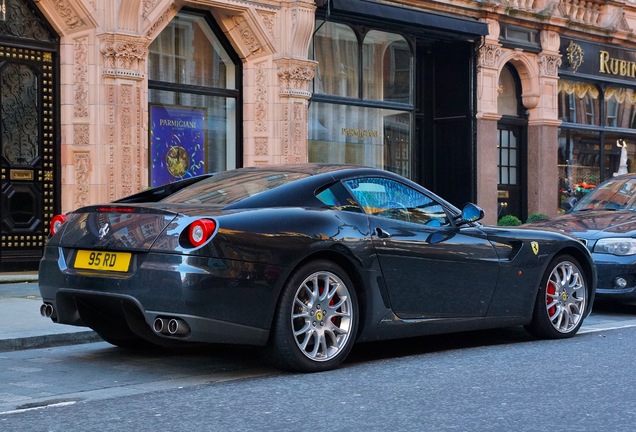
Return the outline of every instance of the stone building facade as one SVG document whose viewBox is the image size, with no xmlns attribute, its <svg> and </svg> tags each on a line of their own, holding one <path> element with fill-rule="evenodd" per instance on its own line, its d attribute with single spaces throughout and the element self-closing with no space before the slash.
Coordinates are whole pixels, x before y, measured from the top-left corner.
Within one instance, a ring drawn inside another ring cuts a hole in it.
<svg viewBox="0 0 636 432">
<path fill-rule="evenodd" d="M 195 173 L 245 166 L 314 161 L 364 163 L 400 172 L 449 198 L 456 206 L 472 200 L 484 208 L 488 224 L 508 213 L 524 218 L 531 213 L 555 214 L 569 183 L 584 184 L 583 179 L 599 181 L 618 168 L 617 148 L 607 145 L 622 139 L 631 161 L 636 154 L 636 137 L 631 123 L 610 124 L 609 110 L 627 114 L 636 104 L 636 77 L 627 72 L 635 48 L 636 6 L 632 0 L 400 0 L 388 1 L 356 0 L 3 0 L 0 18 L 0 60 L 26 72 L 25 82 L 14 83 L 0 75 L 6 100 L 32 81 L 39 95 L 34 106 L 21 105 L 20 110 L 36 109 L 39 113 L 36 129 L 19 128 L 36 136 L 38 157 L 6 156 L 22 154 L 18 135 L 2 135 L 3 164 L 0 185 L 3 190 L 0 268 L 13 268 L 15 263 L 38 259 L 52 215 L 90 204 L 114 200 L 165 180 L 155 170 L 154 148 L 163 139 L 185 139 L 176 125 L 200 122 L 185 149 L 201 161 Z M 574 163 L 596 150 L 598 158 L 582 167 Z M 162 161 L 172 157 L 175 170 L 184 154 L 160 153 Z M 566 116 L 576 112 L 577 102 L 583 107 L 577 118 L 590 118 L 589 123 Z M 17 124 L 23 114 L 7 114 Z M 584 111 L 586 106 L 598 108 L 596 114 Z M 177 179 L 184 172 L 169 171 Z"/>
<path fill-rule="evenodd" d="M 518 192 L 517 216 L 524 216 L 532 213 L 555 214 L 560 203 L 575 184 L 564 187 L 563 181 L 567 167 L 578 164 L 562 156 L 564 145 L 564 125 L 575 128 L 579 121 L 569 119 L 565 99 L 573 93 L 563 85 L 564 78 L 577 76 L 590 86 L 603 92 L 602 87 L 611 82 L 619 83 L 617 74 L 605 80 L 597 56 L 590 50 L 585 54 L 581 51 L 579 61 L 591 66 L 597 64 L 588 73 L 582 74 L 572 67 L 572 57 L 563 41 L 570 40 L 590 42 L 613 50 L 620 47 L 621 52 L 616 54 L 619 58 L 629 58 L 636 47 L 636 40 L 633 33 L 636 28 L 636 9 L 633 1 L 525 0 L 485 0 L 476 3 L 480 19 L 488 23 L 490 33 L 484 38 L 478 69 L 478 131 L 477 136 L 478 160 L 478 202 L 491 213 L 490 222 L 495 222 L 491 215 L 504 212 L 512 195 L 501 180 L 501 150 L 493 144 L 501 142 L 502 129 L 511 124 L 520 126 L 521 135 L 519 168 L 520 174 Z M 502 106 L 502 94 L 508 92 L 500 79 L 507 64 L 513 69 L 519 84 L 516 96 L 521 104 L 519 113 L 510 115 Z M 602 154 L 605 150 L 602 136 L 596 144 L 597 159 L 592 169 L 594 185 L 606 178 L 617 164 L 616 148 L 610 148 L 607 155 Z M 614 129 L 621 138 L 629 137 L 630 156 L 636 152 L 632 125 Z M 596 122 L 600 130 L 605 122 L 597 103 Z M 633 77 L 623 77 L 622 84 L 627 88 L 636 84 Z M 585 183 L 585 177 L 570 177 L 570 182 L 578 184 Z M 607 145 L 612 144 L 617 138 L 607 136 Z M 628 111 L 633 111 L 633 102 L 627 101 Z M 607 160 L 598 161 L 599 155 Z M 499 165 L 491 162 L 499 159 Z"/>
<path fill-rule="evenodd" d="M 184 6 L 210 12 L 241 60 L 243 73 L 242 92 L 243 127 L 242 146 L 242 165 L 251 165 L 306 161 L 306 153 L 308 87 L 314 72 L 315 63 L 306 58 L 314 24 L 315 4 L 311 1 L 204 1 L 184 2 L 168 0 L 70 1 L 38 1 L 37 6 L 60 36 L 60 103 L 61 137 L 60 143 L 62 188 L 61 207 L 63 212 L 87 204 L 115 199 L 148 187 L 148 56 L 151 43 Z"/>
</svg>

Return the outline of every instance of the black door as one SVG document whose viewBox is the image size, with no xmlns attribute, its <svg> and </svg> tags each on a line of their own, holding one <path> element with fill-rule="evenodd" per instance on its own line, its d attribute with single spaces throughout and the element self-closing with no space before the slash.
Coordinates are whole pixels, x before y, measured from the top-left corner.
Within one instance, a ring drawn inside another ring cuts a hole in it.
<svg viewBox="0 0 636 432">
<path fill-rule="evenodd" d="M 471 102 L 474 90 L 471 85 L 473 48 L 471 44 L 458 42 L 450 43 L 442 42 L 432 43 L 419 40 L 416 61 L 416 131 L 420 158 L 418 182 L 455 205 L 461 207 L 467 202 L 475 200 L 476 194 L 474 170 L 473 117 Z"/>
<path fill-rule="evenodd" d="M 1 216 L 0 233 L 2 246 L 0 254 L 3 269 L 10 269 L 12 263 L 38 262 L 47 233 L 46 228 L 52 216 L 54 195 L 53 181 L 54 177 L 52 126 L 52 103 L 44 94 L 52 95 L 52 70 L 51 55 L 43 52 L 0 46 L 0 53 L 10 51 L 25 54 L 8 57 L 0 55 L 0 212 Z"/>
<path fill-rule="evenodd" d="M 6 19 L 0 22 L 0 270 L 36 269 L 47 237 L 50 220 L 59 209 L 57 180 L 57 106 L 56 95 L 58 38 L 45 21 L 31 1 L 6 0 Z"/>
<path fill-rule="evenodd" d="M 526 204 L 525 177 L 525 142 L 524 133 L 525 129 L 522 125 L 508 124 L 500 121 L 498 129 L 498 219 L 506 215 L 512 215 L 517 217 L 524 221 L 527 216 Z"/>
</svg>

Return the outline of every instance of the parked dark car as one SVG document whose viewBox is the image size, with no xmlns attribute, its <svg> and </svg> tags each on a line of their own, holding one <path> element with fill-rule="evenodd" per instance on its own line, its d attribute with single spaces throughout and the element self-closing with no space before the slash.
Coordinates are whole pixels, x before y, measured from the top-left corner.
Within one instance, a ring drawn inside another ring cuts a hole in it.
<svg viewBox="0 0 636 432">
<path fill-rule="evenodd" d="M 520 325 L 541 338 L 563 338 L 575 335 L 594 302 L 595 272 L 590 254 L 580 241 L 560 233 L 480 226 L 483 210 L 470 203 L 460 210 L 420 186 L 393 173 L 370 168 L 311 164 L 239 169 L 191 179 L 150 190 L 108 204 L 88 206 L 55 219 L 40 267 L 39 284 L 43 300 L 42 313 L 56 322 L 92 328 L 108 342 L 122 347 L 137 348 L 147 345 L 170 346 L 189 343 L 224 343 L 262 346 L 270 361 L 282 370 L 321 371 L 339 366 L 355 342 Z"/>
<path fill-rule="evenodd" d="M 597 269 L 598 276 L 597 297 L 601 299 L 609 299 L 636 304 L 636 173 L 610 178 L 588 193 L 567 212 L 549 219 L 530 224 L 534 228 L 550 228 L 569 233 L 584 242 L 592 253 Z"/>
</svg>

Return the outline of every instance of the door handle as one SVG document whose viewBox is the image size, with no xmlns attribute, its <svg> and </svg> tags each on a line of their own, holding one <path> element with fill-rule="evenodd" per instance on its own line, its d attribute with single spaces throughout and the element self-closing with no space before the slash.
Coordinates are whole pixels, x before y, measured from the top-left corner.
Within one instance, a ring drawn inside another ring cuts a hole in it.
<svg viewBox="0 0 636 432">
<path fill-rule="evenodd" d="M 381 228 L 377 227 L 375 229 L 375 233 L 377 237 L 382 238 L 390 238 L 391 236 L 391 234 Z"/>
</svg>

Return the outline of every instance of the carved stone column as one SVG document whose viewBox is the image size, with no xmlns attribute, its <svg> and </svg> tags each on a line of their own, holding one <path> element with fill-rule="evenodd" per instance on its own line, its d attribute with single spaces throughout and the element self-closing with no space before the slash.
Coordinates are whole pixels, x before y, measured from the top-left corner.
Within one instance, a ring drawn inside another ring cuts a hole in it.
<svg viewBox="0 0 636 432">
<path fill-rule="evenodd" d="M 274 61 L 278 67 L 280 105 L 282 109 L 282 161 L 286 163 L 303 163 L 308 161 L 308 150 L 307 146 L 308 132 L 308 100 L 311 95 L 309 91 L 309 85 L 314 76 L 316 63 L 308 60 L 290 59 L 279 59 Z"/>
<path fill-rule="evenodd" d="M 101 79 L 101 106 L 104 112 L 100 119 L 101 126 L 100 131 L 103 149 L 102 153 L 104 157 L 100 162 L 100 169 L 106 177 L 106 199 L 111 200 L 139 191 L 146 186 L 147 172 L 147 132 L 144 125 L 146 116 L 145 75 L 145 63 L 147 56 L 149 41 L 143 36 L 135 36 L 112 33 L 99 35 L 102 58 Z"/>
<path fill-rule="evenodd" d="M 309 86 L 314 77 L 316 62 L 307 59 L 309 47 L 315 24 L 315 5 L 313 1 L 301 0 L 289 0 L 281 11 L 280 17 L 281 29 L 283 36 L 278 47 L 278 54 L 273 61 L 277 67 L 279 104 L 282 117 L 281 128 L 281 161 L 288 163 L 302 163 L 308 161 L 308 101 L 310 97 Z"/>
</svg>

